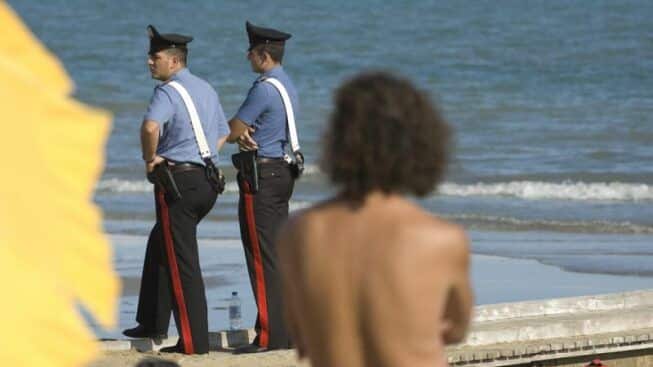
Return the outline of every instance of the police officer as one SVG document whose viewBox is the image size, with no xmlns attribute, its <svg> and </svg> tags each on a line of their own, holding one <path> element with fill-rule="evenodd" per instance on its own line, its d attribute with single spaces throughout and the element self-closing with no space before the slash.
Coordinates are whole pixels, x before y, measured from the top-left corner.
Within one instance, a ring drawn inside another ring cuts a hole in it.
<svg viewBox="0 0 653 367">
<path fill-rule="evenodd" d="M 149 176 L 163 164 L 171 173 L 181 198 L 175 198 L 170 187 L 155 183 L 156 222 L 149 236 L 144 263 L 137 315 L 138 327 L 122 331 L 127 337 L 166 337 L 172 309 L 180 338 L 177 346 L 161 349 L 165 352 L 177 352 L 189 354 L 208 352 L 208 329 L 206 297 L 199 261 L 196 228 L 201 219 L 208 213 L 215 203 L 218 193 L 207 177 L 206 161 L 201 157 L 188 110 L 179 92 L 170 83 L 174 81 L 184 87 L 196 108 L 206 140 L 213 155 L 209 162 L 217 162 L 217 152 L 227 138 L 228 128 L 217 92 L 205 81 L 192 74 L 186 66 L 187 44 L 192 41 L 192 37 L 175 34 L 159 34 L 151 24 L 148 28 L 150 43 L 148 63 L 152 78 L 162 81 L 155 89 L 141 127 L 141 143 L 146 172 Z"/>
<path fill-rule="evenodd" d="M 257 150 L 257 159 L 259 179 L 259 190 L 255 193 L 239 172 L 238 179 L 240 189 L 239 218 L 241 233 L 250 279 L 258 310 L 255 328 L 257 333 L 253 344 L 238 349 L 235 353 L 247 353 L 292 347 L 283 320 L 280 281 L 275 244 L 275 238 L 279 228 L 288 216 L 288 203 L 294 187 L 294 182 L 289 165 L 283 158 L 288 143 L 286 110 L 280 93 L 271 83 L 265 82 L 265 78 L 274 78 L 284 86 L 290 98 L 293 111 L 297 114 L 298 100 L 295 87 L 281 65 L 286 41 L 291 35 L 274 29 L 259 27 L 246 21 L 246 28 L 249 39 L 248 59 L 254 72 L 261 75 L 254 82 L 237 113 L 229 122 L 231 133 L 227 141 L 239 144 L 241 150 Z"/>
</svg>

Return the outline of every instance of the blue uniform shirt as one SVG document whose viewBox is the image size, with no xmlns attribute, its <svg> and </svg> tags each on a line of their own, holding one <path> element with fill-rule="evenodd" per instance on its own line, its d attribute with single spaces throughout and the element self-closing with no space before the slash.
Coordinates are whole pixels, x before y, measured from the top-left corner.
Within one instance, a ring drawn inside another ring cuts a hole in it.
<svg viewBox="0 0 653 367">
<path fill-rule="evenodd" d="M 180 95 L 172 86 L 163 83 L 155 87 L 153 95 L 144 118 L 159 123 L 161 133 L 156 154 L 175 162 L 192 162 L 204 165 L 201 158 L 187 109 Z M 187 68 L 183 68 L 170 79 L 180 83 L 189 93 L 194 103 L 202 125 L 208 145 L 211 150 L 213 163 L 218 164 L 217 140 L 228 134 L 229 130 L 226 120 L 217 92 L 205 81 L 190 73 Z"/>
<path fill-rule="evenodd" d="M 291 80 L 280 65 L 261 75 L 254 83 L 235 117 L 244 122 L 255 129 L 252 138 L 258 143 L 258 156 L 277 158 L 283 156 L 288 142 L 286 115 L 285 108 L 280 94 L 272 84 L 261 81 L 267 77 L 272 77 L 280 81 L 286 89 L 289 95 L 296 121 L 298 121 L 298 99 L 296 90 Z"/>
</svg>

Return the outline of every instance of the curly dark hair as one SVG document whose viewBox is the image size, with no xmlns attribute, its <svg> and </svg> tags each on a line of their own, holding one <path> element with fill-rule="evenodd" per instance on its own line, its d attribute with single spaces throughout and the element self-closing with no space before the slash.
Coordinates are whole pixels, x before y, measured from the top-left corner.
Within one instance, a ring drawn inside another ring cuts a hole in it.
<svg viewBox="0 0 653 367">
<path fill-rule="evenodd" d="M 379 190 L 386 193 L 404 193 L 423 196 L 432 191 L 442 178 L 447 164 L 451 129 L 430 100 L 428 94 L 417 89 L 410 81 L 386 72 L 375 71 L 363 73 L 346 82 L 338 88 L 334 96 L 335 109 L 332 113 L 329 125 L 324 137 L 323 151 L 320 164 L 322 169 L 336 186 L 340 187 L 344 196 L 352 201 L 361 201 L 370 191 Z"/>
</svg>

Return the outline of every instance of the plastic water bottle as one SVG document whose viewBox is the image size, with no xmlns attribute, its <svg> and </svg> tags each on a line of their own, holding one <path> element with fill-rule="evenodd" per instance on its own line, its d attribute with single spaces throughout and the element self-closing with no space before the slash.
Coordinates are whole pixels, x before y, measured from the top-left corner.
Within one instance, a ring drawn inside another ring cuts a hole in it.
<svg viewBox="0 0 653 367">
<path fill-rule="evenodd" d="M 228 306 L 229 314 L 229 321 L 231 330 L 240 330 L 242 327 L 241 304 L 241 300 L 238 296 L 238 292 L 233 291 L 231 297 L 229 301 L 229 308 Z"/>
</svg>

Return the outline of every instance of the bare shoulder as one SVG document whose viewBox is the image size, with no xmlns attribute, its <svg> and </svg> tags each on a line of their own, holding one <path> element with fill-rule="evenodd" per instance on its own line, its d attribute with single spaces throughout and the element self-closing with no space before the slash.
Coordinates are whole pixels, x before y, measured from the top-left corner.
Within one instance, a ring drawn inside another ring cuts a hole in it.
<svg viewBox="0 0 653 367">
<path fill-rule="evenodd" d="M 324 202 L 309 208 L 299 210 L 291 213 L 288 219 L 281 229 L 279 236 L 280 245 L 286 247 L 292 247 L 300 244 L 313 234 L 320 231 L 322 213 L 329 204 L 329 202 Z"/>
<path fill-rule="evenodd" d="M 456 258 L 463 260 L 467 258 L 469 254 L 469 241 L 466 233 L 462 226 L 445 220 L 423 210 L 419 209 L 414 218 L 413 222 L 405 227 L 404 234 L 410 238 L 410 243 L 413 243 L 416 247 L 421 248 L 428 252 L 436 254 L 441 254 L 445 252 L 449 255 L 449 259 Z"/>
</svg>

